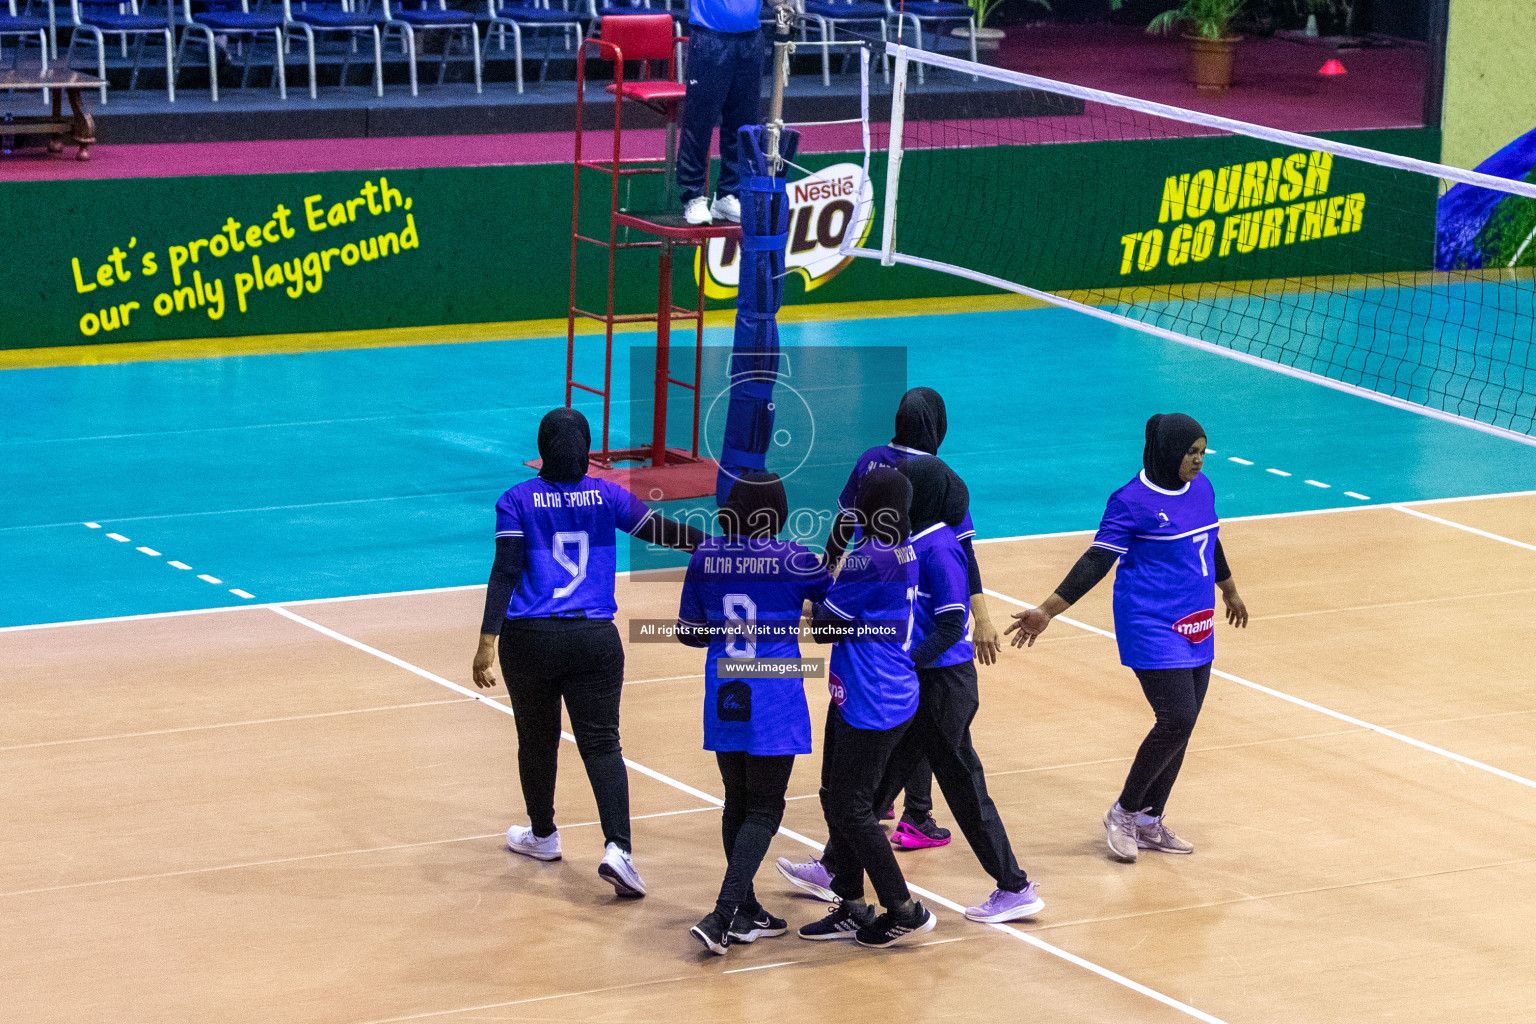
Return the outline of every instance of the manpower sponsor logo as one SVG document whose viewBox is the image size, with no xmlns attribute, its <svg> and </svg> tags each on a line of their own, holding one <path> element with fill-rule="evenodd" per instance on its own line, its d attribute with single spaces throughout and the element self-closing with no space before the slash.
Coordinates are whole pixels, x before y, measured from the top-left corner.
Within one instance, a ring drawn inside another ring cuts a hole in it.
<svg viewBox="0 0 1536 1024">
<path fill-rule="evenodd" d="M 1210 637 L 1214 630 L 1214 609 L 1206 609 L 1188 615 L 1173 623 L 1173 629 L 1182 636 L 1192 645 L 1197 645 Z"/>
<path fill-rule="evenodd" d="M 839 251 L 851 223 L 853 244 L 862 245 L 868 236 L 872 223 L 873 189 L 859 164 L 837 163 L 788 184 L 787 193 L 791 208 L 785 269 L 803 277 L 805 291 L 812 291 L 837 275 L 852 259 Z M 735 239 L 713 239 L 695 260 L 695 281 L 704 266 L 706 296 L 719 300 L 736 296 L 740 270 L 740 249 Z"/>
</svg>

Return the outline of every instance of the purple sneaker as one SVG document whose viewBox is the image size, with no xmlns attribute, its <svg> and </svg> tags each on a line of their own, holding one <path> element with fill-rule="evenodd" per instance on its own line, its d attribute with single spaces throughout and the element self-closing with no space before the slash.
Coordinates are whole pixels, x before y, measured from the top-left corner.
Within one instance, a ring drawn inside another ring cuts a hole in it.
<svg viewBox="0 0 1536 1024">
<path fill-rule="evenodd" d="M 838 898 L 830 888 L 834 876 L 823 865 L 818 858 L 802 863 L 796 863 L 780 856 L 776 865 L 779 873 L 799 889 L 825 902 L 838 902 Z"/>
<path fill-rule="evenodd" d="M 983 905 L 966 908 L 965 915 L 969 920 L 982 923 L 1000 923 L 1033 917 L 1045 907 L 1044 901 L 1038 896 L 1035 883 L 1031 882 L 1019 893 L 996 888 Z"/>
</svg>

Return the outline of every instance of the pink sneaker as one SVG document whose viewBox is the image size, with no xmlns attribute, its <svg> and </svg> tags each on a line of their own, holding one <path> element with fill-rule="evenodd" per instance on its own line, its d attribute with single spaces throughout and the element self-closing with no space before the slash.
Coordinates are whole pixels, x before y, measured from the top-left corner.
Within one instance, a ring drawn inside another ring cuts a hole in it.
<svg viewBox="0 0 1536 1024">
<path fill-rule="evenodd" d="M 931 815 L 919 824 L 913 824 L 905 819 L 899 822 L 891 839 L 892 844 L 901 849 L 920 849 L 940 847 L 950 844 L 951 832 L 939 826 Z"/>
</svg>

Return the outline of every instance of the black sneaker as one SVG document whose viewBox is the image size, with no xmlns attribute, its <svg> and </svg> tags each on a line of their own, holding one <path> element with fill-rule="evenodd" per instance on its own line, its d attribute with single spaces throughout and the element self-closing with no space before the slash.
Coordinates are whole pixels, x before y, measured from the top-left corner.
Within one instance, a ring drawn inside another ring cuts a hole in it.
<svg viewBox="0 0 1536 1024">
<path fill-rule="evenodd" d="M 689 930 L 690 934 L 700 941 L 712 954 L 724 956 L 733 938 L 729 935 L 730 923 L 720 911 L 713 911 Z"/>
<path fill-rule="evenodd" d="M 738 908 L 727 931 L 730 944 L 750 944 L 759 938 L 782 936 L 787 930 L 787 922 L 774 916 L 759 905 L 754 915 L 746 908 Z"/>
<path fill-rule="evenodd" d="M 933 929 L 937 918 L 918 901 L 914 901 L 915 911 L 907 915 L 899 915 L 889 912 L 881 914 L 873 921 L 857 929 L 855 938 L 859 945 L 872 948 L 887 948 L 902 944 L 916 936 Z"/>
<path fill-rule="evenodd" d="M 866 905 L 856 906 L 840 902 L 824 918 L 801 927 L 797 934 L 803 939 L 816 941 L 853 938 L 856 932 L 876 920 L 875 909 Z"/>
</svg>

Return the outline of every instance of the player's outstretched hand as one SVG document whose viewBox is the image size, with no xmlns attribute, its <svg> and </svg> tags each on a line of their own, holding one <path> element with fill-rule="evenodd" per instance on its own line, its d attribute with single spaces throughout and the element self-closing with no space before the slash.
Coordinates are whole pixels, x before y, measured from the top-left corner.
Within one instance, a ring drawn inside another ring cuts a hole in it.
<svg viewBox="0 0 1536 1024">
<path fill-rule="evenodd" d="M 1226 619 L 1232 625 L 1239 628 L 1245 628 L 1248 622 L 1249 616 L 1245 603 L 1234 590 L 1232 593 L 1223 595 L 1226 611 Z"/>
<path fill-rule="evenodd" d="M 482 636 L 473 661 L 472 674 L 475 685 L 479 688 L 491 688 L 497 685 L 498 681 L 493 670 L 495 659 L 495 649 L 494 638 Z"/>
<path fill-rule="evenodd" d="M 1036 638 L 1049 626 L 1051 619 L 1039 607 L 1012 615 L 1015 621 L 1005 629 L 1005 634 L 1014 634 L 1010 642 L 1014 648 L 1032 646 Z"/>
<path fill-rule="evenodd" d="M 999 635 L 994 625 L 988 620 L 973 619 L 973 642 L 976 660 L 985 665 L 995 664 L 1001 647 Z"/>
</svg>

